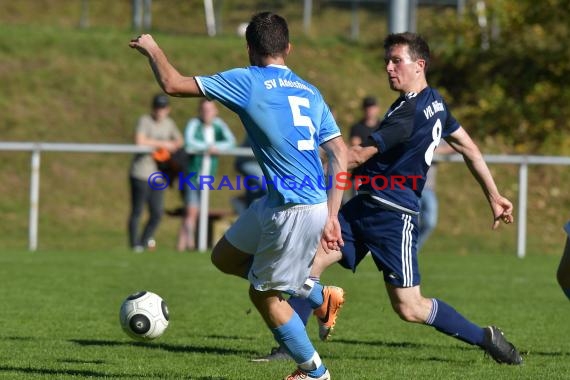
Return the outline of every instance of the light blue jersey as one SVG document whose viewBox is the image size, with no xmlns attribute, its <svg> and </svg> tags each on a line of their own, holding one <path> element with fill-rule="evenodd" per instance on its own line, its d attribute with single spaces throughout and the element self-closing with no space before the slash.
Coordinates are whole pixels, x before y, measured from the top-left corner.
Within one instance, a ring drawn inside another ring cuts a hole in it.
<svg viewBox="0 0 570 380">
<path fill-rule="evenodd" d="M 315 204 L 327 201 L 326 193 L 327 183 L 319 156 L 318 146 L 340 135 L 340 131 L 329 109 L 317 88 L 301 79 L 286 66 L 270 65 L 266 67 L 254 66 L 229 70 L 210 76 L 195 77 L 201 90 L 207 98 L 217 100 L 237 114 L 240 118 L 252 142 L 252 149 L 263 171 L 268 188 L 269 206 L 275 207 L 290 203 L 301 204 Z"/>
</svg>

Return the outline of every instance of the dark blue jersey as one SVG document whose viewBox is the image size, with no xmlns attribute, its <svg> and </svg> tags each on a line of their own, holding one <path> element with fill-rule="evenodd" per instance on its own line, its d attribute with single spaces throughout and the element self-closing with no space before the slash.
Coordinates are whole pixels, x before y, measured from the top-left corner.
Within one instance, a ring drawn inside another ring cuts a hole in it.
<svg viewBox="0 0 570 380">
<path fill-rule="evenodd" d="M 413 213 L 419 213 L 419 201 L 425 182 L 425 178 L 433 157 L 435 150 L 441 139 L 456 131 L 460 126 L 452 115 L 442 97 L 435 89 L 427 87 L 418 94 L 410 93 L 400 96 L 392 105 L 383 119 L 379 128 L 371 134 L 369 142 L 377 146 L 380 151 L 359 167 L 359 174 L 364 176 L 358 192 L 368 193 L 385 205 Z"/>
</svg>

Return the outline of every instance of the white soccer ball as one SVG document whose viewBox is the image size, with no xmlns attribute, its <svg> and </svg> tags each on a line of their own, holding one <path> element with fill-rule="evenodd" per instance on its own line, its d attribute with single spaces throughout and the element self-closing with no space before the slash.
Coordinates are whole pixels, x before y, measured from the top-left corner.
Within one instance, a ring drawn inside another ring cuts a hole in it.
<svg viewBox="0 0 570 380">
<path fill-rule="evenodd" d="M 167 328 L 169 324 L 169 313 L 168 308 L 164 300 L 156 294 L 148 291 L 142 291 L 128 296 L 121 305 L 119 317 L 122 329 L 133 339 L 145 341 L 155 339 L 161 336 Z"/>
</svg>

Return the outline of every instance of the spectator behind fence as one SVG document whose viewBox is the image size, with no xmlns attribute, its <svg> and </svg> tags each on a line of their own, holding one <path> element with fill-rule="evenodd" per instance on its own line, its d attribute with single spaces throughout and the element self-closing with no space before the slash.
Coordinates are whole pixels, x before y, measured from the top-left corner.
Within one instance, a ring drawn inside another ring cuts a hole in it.
<svg viewBox="0 0 570 380">
<path fill-rule="evenodd" d="M 129 243 L 131 248 L 136 252 L 141 252 L 146 248 L 154 248 L 156 243 L 153 237 L 162 217 L 164 197 L 163 191 L 152 189 L 148 184 L 149 177 L 159 170 L 157 163 L 151 153 L 139 153 L 134 156 L 129 172 L 131 193 L 131 210 L 128 223 Z M 171 110 L 168 96 L 164 94 L 156 94 L 152 100 L 151 113 L 140 117 L 136 126 L 135 141 L 137 145 L 154 147 L 157 152 L 173 153 L 183 145 L 183 138 L 175 123 L 169 116 Z M 150 214 L 141 236 L 138 231 L 140 219 L 146 203 Z"/>
<path fill-rule="evenodd" d="M 351 126 L 350 131 L 350 146 L 357 146 L 367 142 L 368 139 L 372 132 L 379 128 L 381 120 L 379 119 L 380 109 L 376 98 L 372 96 L 366 96 L 362 101 L 362 108 L 363 114 L 360 120 Z M 351 188 L 349 191 L 345 191 L 343 198 L 343 204 L 345 203 L 356 194 L 356 182 L 354 180 Z M 358 166 L 351 171 L 353 177 L 360 174 Z"/>
<path fill-rule="evenodd" d="M 360 145 L 365 142 L 375 129 L 376 130 L 380 125 L 380 117 L 379 119 L 380 109 L 376 98 L 372 96 L 368 96 L 363 99 L 362 104 L 363 116 L 358 122 L 351 126 L 350 133 L 350 145 Z"/>
<path fill-rule="evenodd" d="M 202 99 L 199 104 L 199 116 L 189 120 L 185 129 L 184 142 L 186 151 L 203 151 L 213 155 L 207 161 L 202 154 L 192 155 L 189 161 L 187 174 L 192 173 L 198 173 L 190 178 L 193 187 L 184 182 L 184 197 L 185 209 L 184 216 L 178 237 L 177 249 L 181 252 L 195 249 L 195 235 L 200 203 L 200 175 L 208 175 L 213 176 L 217 173 L 218 157 L 214 154 L 235 146 L 235 137 L 227 125 L 218 115 L 217 107 L 214 101 Z"/>
<path fill-rule="evenodd" d="M 427 172 L 425 184 L 421 194 L 420 203 L 419 226 L 419 230 L 417 247 L 418 251 L 420 250 L 427 239 L 436 227 L 438 220 L 438 199 L 435 191 L 437 174 L 437 162 L 432 162 L 432 164 Z M 435 151 L 436 154 L 444 155 L 451 154 L 455 152 L 451 146 L 443 139 Z"/>
</svg>

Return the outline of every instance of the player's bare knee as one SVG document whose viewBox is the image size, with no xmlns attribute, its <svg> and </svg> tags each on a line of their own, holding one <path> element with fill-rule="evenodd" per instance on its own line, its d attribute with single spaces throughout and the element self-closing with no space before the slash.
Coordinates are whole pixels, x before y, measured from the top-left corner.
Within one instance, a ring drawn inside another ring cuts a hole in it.
<svg viewBox="0 0 570 380">
<path fill-rule="evenodd" d="M 249 270 L 251 267 L 253 260 L 253 256 L 239 250 L 228 242 L 225 238 L 222 238 L 216 245 L 212 251 L 211 257 L 211 261 L 217 269 L 224 273 L 237 276 L 243 278 L 247 278 Z"/>
<path fill-rule="evenodd" d="M 227 255 L 224 252 L 222 247 L 218 244 L 213 248 L 211 256 L 211 261 L 215 267 L 224 273 L 232 274 L 235 269 L 231 262 L 227 259 Z"/>
<path fill-rule="evenodd" d="M 216 254 L 216 251 L 212 251 L 211 260 L 213 264 L 217 269 L 226 274 L 230 274 L 237 275 L 241 276 L 241 268 L 237 268 L 233 263 L 225 259 L 224 255 Z M 239 274 L 238 272 L 239 269 Z"/>
<path fill-rule="evenodd" d="M 254 305 L 254 306 L 258 307 L 258 295 L 256 290 L 251 286 L 250 286 L 248 294 L 251 301 Z"/>
<path fill-rule="evenodd" d="M 392 306 L 394 310 L 397 314 L 403 321 L 415 323 L 419 323 L 423 322 L 419 309 L 414 303 L 410 302 L 401 302 L 397 303 L 393 303 Z"/>
<path fill-rule="evenodd" d="M 249 291 L 249 297 L 254 306 L 264 315 L 273 313 L 278 312 L 279 304 L 287 302 L 283 297 L 281 291 L 272 290 L 262 291 L 257 290 L 252 286 L 250 286 Z"/>
<path fill-rule="evenodd" d="M 223 262 L 218 255 L 215 250 L 213 250 L 211 256 L 211 261 L 214 266 L 221 271 L 225 273 L 224 269 L 222 268 L 224 267 Z"/>
</svg>

